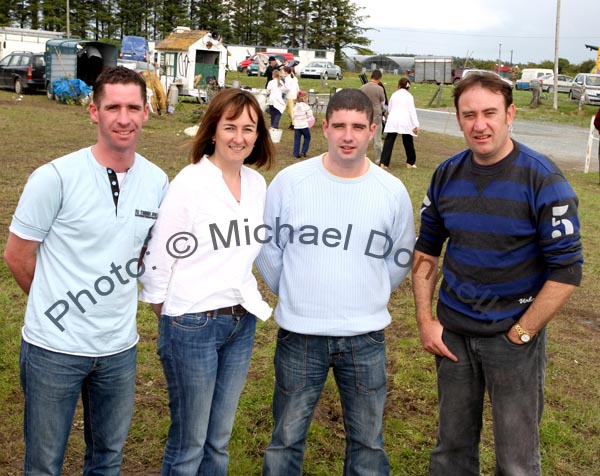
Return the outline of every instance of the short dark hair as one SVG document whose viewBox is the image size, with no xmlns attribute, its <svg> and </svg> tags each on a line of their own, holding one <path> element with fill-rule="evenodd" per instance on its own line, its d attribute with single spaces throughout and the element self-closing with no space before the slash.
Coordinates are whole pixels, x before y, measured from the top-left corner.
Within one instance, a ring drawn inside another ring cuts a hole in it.
<svg viewBox="0 0 600 476">
<path fill-rule="evenodd" d="M 145 80 L 136 72 L 130 69 L 121 66 L 117 66 L 108 69 L 99 75 L 96 79 L 93 86 L 93 101 L 96 105 L 100 104 L 103 97 L 106 84 L 132 84 L 140 86 L 139 87 L 144 106 L 147 101 Z"/>
<path fill-rule="evenodd" d="M 326 119 L 328 122 L 334 112 L 340 110 L 353 110 L 366 113 L 370 124 L 373 124 L 373 115 L 374 115 L 372 102 L 365 93 L 357 89 L 347 88 L 349 89 L 343 89 L 335 93 L 329 100 L 326 110 Z"/>
<path fill-rule="evenodd" d="M 373 70 L 370 77 L 373 79 L 378 80 L 382 78 L 382 73 L 380 70 L 376 69 L 374 70 Z"/>
<path fill-rule="evenodd" d="M 457 112 L 459 111 L 458 105 L 461 95 L 471 88 L 478 86 L 491 91 L 503 95 L 505 105 L 507 110 L 513 102 L 512 89 L 509 84 L 496 75 L 490 72 L 472 72 L 465 78 L 458 81 L 455 85 L 453 94 L 455 107 Z"/>
<path fill-rule="evenodd" d="M 193 140 L 190 152 L 190 159 L 193 164 L 200 161 L 204 155 L 212 155 L 216 149 L 213 140 L 219 120 L 227 113 L 227 119 L 237 119 L 246 109 L 256 122 L 258 136 L 251 154 L 244 160 L 244 164 L 253 164 L 258 167 L 266 166 L 267 170 L 273 165 L 275 158 L 275 148 L 271 140 L 264 116 L 257 99 L 250 93 L 238 88 L 223 89 L 212 98 L 202 119 L 197 134 Z"/>
<path fill-rule="evenodd" d="M 405 77 L 404 77 L 400 79 L 398 83 L 398 89 L 403 89 L 408 90 L 410 86 L 410 81 Z"/>
</svg>

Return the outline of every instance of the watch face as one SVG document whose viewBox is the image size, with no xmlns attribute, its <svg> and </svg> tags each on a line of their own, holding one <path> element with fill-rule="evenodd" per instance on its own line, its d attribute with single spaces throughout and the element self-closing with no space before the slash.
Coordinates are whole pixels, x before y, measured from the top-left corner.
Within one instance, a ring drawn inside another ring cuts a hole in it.
<svg viewBox="0 0 600 476">
<path fill-rule="evenodd" d="M 530 335 L 528 334 L 523 334 L 520 336 L 520 340 L 524 343 L 526 343 L 530 341 Z"/>
</svg>

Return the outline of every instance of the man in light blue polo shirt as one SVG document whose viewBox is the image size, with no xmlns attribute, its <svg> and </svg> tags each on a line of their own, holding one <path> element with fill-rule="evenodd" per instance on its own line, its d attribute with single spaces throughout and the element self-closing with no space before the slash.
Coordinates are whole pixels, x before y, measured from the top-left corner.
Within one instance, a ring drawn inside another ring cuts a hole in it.
<svg viewBox="0 0 600 476">
<path fill-rule="evenodd" d="M 84 475 L 120 475 L 122 452 L 132 417 L 136 362 L 137 277 L 145 270 L 138 267 L 140 254 L 168 184 L 168 179 L 163 171 L 135 152 L 142 125 L 148 118 L 145 82 L 135 72 L 119 67 L 108 70 L 97 78 L 89 115 L 98 127 L 98 139 L 96 144 L 55 160 L 37 169 L 28 180 L 13 218 L 4 257 L 19 286 L 29 295 L 23 329 L 20 361 L 21 382 L 25 397 L 24 422 L 25 450 L 24 473 L 28 475 L 60 475 L 73 416 L 80 393 L 83 401 L 86 448 Z"/>
</svg>

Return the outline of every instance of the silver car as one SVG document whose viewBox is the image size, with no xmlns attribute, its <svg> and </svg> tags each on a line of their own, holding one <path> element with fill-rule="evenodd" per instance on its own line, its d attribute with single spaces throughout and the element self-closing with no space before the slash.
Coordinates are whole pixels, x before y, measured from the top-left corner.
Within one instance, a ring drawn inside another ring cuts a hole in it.
<svg viewBox="0 0 600 476">
<path fill-rule="evenodd" d="M 571 89 L 573 82 L 573 78 L 567 75 L 559 74 L 557 77 L 557 90 L 560 94 L 560 92 L 569 93 Z M 550 73 L 546 74 L 539 78 L 540 84 L 541 82 L 542 91 L 550 93 L 553 93 L 554 89 L 554 74 Z"/>
<path fill-rule="evenodd" d="M 596 74 L 580 73 L 575 77 L 568 97 L 572 100 L 579 100 L 583 95 L 583 102 L 586 104 L 600 104 L 600 74 Z"/>
<path fill-rule="evenodd" d="M 331 79 L 335 79 L 339 80 L 343 78 L 342 72 L 340 67 L 336 65 L 331 62 L 325 61 L 312 61 L 302 70 L 301 74 L 301 78 L 322 78 L 326 80 Z"/>
</svg>

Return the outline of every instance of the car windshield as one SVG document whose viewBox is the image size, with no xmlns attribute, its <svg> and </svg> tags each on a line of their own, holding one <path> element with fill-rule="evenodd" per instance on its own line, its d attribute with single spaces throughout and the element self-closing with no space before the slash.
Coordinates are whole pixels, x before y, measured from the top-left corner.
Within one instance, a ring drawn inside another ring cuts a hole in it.
<svg viewBox="0 0 600 476">
<path fill-rule="evenodd" d="M 308 67 L 314 67 L 312 68 L 319 67 L 325 67 L 325 65 L 324 63 L 316 62 L 310 62 L 312 63 L 308 64 Z"/>
<path fill-rule="evenodd" d="M 597 76 L 587 76 L 586 79 L 586 85 L 589 86 L 596 86 L 600 87 L 600 75 L 595 75 Z"/>
</svg>

